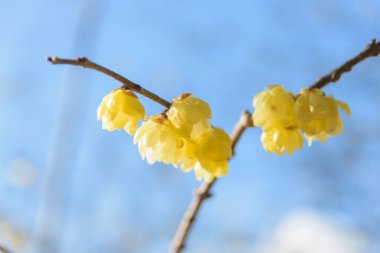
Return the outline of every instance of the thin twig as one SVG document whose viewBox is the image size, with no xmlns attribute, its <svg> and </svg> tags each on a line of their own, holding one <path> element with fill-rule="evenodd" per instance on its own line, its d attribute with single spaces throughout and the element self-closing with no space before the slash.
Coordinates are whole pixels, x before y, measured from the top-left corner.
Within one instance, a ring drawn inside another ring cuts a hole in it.
<svg viewBox="0 0 380 253">
<path fill-rule="evenodd" d="M 368 44 L 366 48 L 361 52 L 340 66 L 329 73 L 322 77 L 308 88 L 322 88 L 331 82 L 335 82 L 339 80 L 343 73 L 351 71 L 352 67 L 364 60 L 370 57 L 374 57 L 380 54 L 380 42 L 377 42 L 376 39 L 373 39 L 370 44 Z"/>
<path fill-rule="evenodd" d="M 233 157 L 235 154 L 236 146 L 242 135 L 248 127 L 252 127 L 255 125 L 254 124 L 252 120 L 252 116 L 250 112 L 246 110 L 247 111 L 244 111 L 236 124 L 234 129 L 231 134 L 230 137 L 232 141 L 232 151 Z"/>
<path fill-rule="evenodd" d="M 171 245 L 171 252 L 175 253 L 179 253 L 185 246 L 185 242 L 192 226 L 203 202 L 207 199 L 211 197 L 210 191 L 217 179 L 212 180 L 214 181 L 209 182 L 205 182 L 199 186 L 194 195 L 194 197 L 187 209 L 183 217 L 177 230 Z M 230 136 L 232 141 L 232 150 L 234 155 L 235 149 L 237 144 L 245 130 L 249 127 L 252 127 L 253 125 L 251 114 L 247 111 L 244 111 L 238 121 L 233 131 Z"/>
<path fill-rule="evenodd" d="M 11 251 L 6 248 L 5 247 L 0 245 L 0 252 L 3 253 L 11 253 Z"/>
<path fill-rule="evenodd" d="M 62 64 L 78 66 L 95 70 L 103 73 L 115 79 L 123 84 L 127 88 L 148 98 L 162 105 L 167 108 L 170 108 L 171 103 L 162 98 L 155 94 L 145 89 L 139 85 L 131 81 L 117 73 L 113 71 L 95 63 L 84 57 L 76 59 L 63 59 L 53 56 L 46 59 L 53 64 Z"/>
</svg>

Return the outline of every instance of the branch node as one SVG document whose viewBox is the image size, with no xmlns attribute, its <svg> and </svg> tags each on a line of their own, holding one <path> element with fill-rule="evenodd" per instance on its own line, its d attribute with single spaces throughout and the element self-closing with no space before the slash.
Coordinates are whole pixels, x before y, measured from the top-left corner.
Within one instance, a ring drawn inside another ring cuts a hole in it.
<svg viewBox="0 0 380 253">
<path fill-rule="evenodd" d="M 89 62 L 87 61 L 89 60 L 85 57 L 78 57 L 77 61 L 78 59 L 78 62 L 83 63 Z"/>
<path fill-rule="evenodd" d="M 57 63 L 56 62 L 56 57 L 54 56 L 52 57 L 47 57 L 47 61 L 51 62 L 53 64 Z"/>
<path fill-rule="evenodd" d="M 370 47 L 375 45 L 377 42 L 376 38 L 373 38 L 370 44 L 369 45 Z"/>
<path fill-rule="evenodd" d="M 202 194 L 202 198 L 204 199 L 208 199 L 212 197 L 214 195 L 208 192 L 204 192 L 206 193 Z"/>
<path fill-rule="evenodd" d="M 337 82 L 335 81 L 339 80 L 340 76 L 340 74 L 336 72 L 334 72 L 333 74 L 332 72 L 331 78 L 333 82 Z"/>
<path fill-rule="evenodd" d="M 141 91 L 142 87 L 140 85 L 136 84 L 134 88 L 139 91 Z"/>
<path fill-rule="evenodd" d="M 194 218 L 196 217 L 191 214 L 186 214 L 184 218 L 184 220 L 188 223 L 186 224 L 190 224 L 196 219 Z"/>
<path fill-rule="evenodd" d="M 207 189 L 202 188 L 198 188 L 197 190 L 196 188 L 195 195 L 196 195 L 200 198 L 202 199 L 206 199 L 212 197 L 212 194 L 207 191 L 205 190 Z"/>
</svg>

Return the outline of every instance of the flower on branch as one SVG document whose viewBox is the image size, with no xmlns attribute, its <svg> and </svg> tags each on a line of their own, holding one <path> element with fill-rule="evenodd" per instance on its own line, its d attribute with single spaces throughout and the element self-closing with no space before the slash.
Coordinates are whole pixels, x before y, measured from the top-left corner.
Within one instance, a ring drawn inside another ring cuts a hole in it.
<svg viewBox="0 0 380 253">
<path fill-rule="evenodd" d="M 204 134 L 198 139 L 190 141 L 184 140 L 183 152 L 180 161 L 180 167 L 185 173 L 193 169 L 198 180 L 204 179 L 208 182 L 212 181 L 215 177 L 226 176 L 228 173 L 228 159 L 232 156 L 231 139 L 222 128 L 212 128 L 210 132 Z"/>
<path fill-rule="evenodd" d="M 287 151 L 290 155 L 297 149 L 302 149 L 303 140 L 302 136 L 298 129 L 286 128 L 279 128 L 273 128 L 262 133 L 261 140 L 263 144 L 265 150 L 266 150 L 270 153 L 277 153 L 275 154 L 280 155 Z"/>
<path fill-rule="evenodd" d="M 292 93 L 286 91 L 283 86 L 276 85 L 278 86 L 270 86 L 266 88 L 263 92 L 259 93 L 254 97 L 253 101 L 253 105 L 255 110 L 252 116 L 255 126 L 262 127 L 264 131 L 274 128 L 285 128 L 290 127 L 295 125 L 295 114 L 294 107 L 295 103 L 294 96 Z"/>
<path fill-rule="evenodd" d="M 149 120 L 145 121 L 137 131 L 134 137 L 134 143 L 138 143 L 139 152 L 144 160 L 146 158 L 148 163 L 152 164 L 156 162 L 162 162 L 168 164 L 172 164 L 174 167 L 178 167 L 179 161 L 182 155 L 184 142 L 182 137 L 178 133 L 173 125 L 167 118 L 162 115 L 152 116 Z"/>
<path fill-rule="evenodd" d="M 287 151 L 290 155 L 297 149 L 302 147 L 303 140 L 300 131 L 304 134 L 310 146 L 313 140 L 318 140 L 324 142 L 330 137 L 342 133 L 343 123 L 339 113 L 339 108 L 346 112 L 349 116 L 351 114 L 349 106 L 345 103 L 336 99 L 332 96 L 326 96 L 324 92 L 317 88 L 309 89 L 303 89 L 300 94 L 296 96 L 285 90 L 283 86 L 271 86 L 254 97 L 253 104 L 255 111 L 252 116 L 255 125 L 261 127 L 263 131 L 261 140 L 266 151 L 280 155 Z"/>
<path fill-rule="evenodd" d="M 278 86 L 271 86 L 262 92 L 256 95 L 253 100 L 253 105 L 255 110 L 252 116 L 253 121 L 256 126 L 262 127 L 263 132 L 261 138 L 262 143 L 265 150 L 270 153 L 276 153 L 277 155 L 281 155 L 286 152 L 291 155 L 296 149 L 301 149 L 303 142 L 302 136 L 296 126 L 295 101 L 295 95 L 285 90 L 283 86 L 276 85 Z"/>
<path fill-rule="evenodd" d="M 180 167 L 184 172 L 194 169 L 196 176 L 198 180 L 204 179 L 209 182 L 215 177 L 219 177 L 228 173 L 228 159 L 232 156 L 231 139 L 222 128 L 213 128 L 209 121 L 212 117 L 212 113 L 208 103 L 187 93 L 186 93 L 173 100 L 172 105 L 166 113 L 167 117 L 173 124 L 181 135 L 184 140 L 183 152 L 180 161 Z"/>
<path fill-rule="evenodd" d="M 198 180 L 205 179 L 208 183 L 215 177 L 226 176 L 228 173 L 228 160 L 232 155 L 231 140 L 229 136 L 223 129 L 219 128 L 214 128 L 211 132 L 203 135 L 197 140 L 198 148 L 198 154 L 197 158 L 198 160 L 194 168 L 195 173 Z"/>
<path fill-rule="evenodd" d="M 195 139 L 206 133 L 211 131 L 211 125 L 209 121 L 212 117 L 212 113 L 208 103 L 200 99 L 193 96 L 189 93 L 185 93 L 174 99 L 169 109 L 166 114 L 168 118 L 178 130 L 185 136 L 189 138 Z"/>
<path fill-rule="evenodd" d="M 145 118 L 145 110 L 143 106 L 140 102 L 137 97 L 132 91 L 119 88 L 114 90 L 103 98 L 103 100 L 98 108 L 97 114 L 98 120 L 102 119 L 102 128 L 111 131 L 124 129 L 128 134 L 133 135 L 135 132 L 138 124 L 140 120 Z"/>
<path fill-rule="evenodd" d="M 304 134 L 310 146 L 313 140 L 317 140 L 324 142 L 330 137 L 342 133 L 343 125 L 339 112 L 339 108 L 343 110 L 349 116 L 351 113 L 349 106 L 345 103 L 336 99 L 332 96 L 326 96 L 324 92 L 319 89 L 302 89 L 300 94 L 297 98 L 296 103 L 297 124 Z"/>
</svg>

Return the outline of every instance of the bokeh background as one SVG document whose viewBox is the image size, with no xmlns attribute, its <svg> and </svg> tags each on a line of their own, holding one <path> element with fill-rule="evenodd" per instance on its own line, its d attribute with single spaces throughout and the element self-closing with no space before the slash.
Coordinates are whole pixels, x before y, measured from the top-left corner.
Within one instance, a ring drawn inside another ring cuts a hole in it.
<svg viewBox="0 0 380 253">
<path fill-rule="evenodd" d="M 140 157 L 131 137 L 122 132 L 107 133 L 96 120 L 96 110 L 104 95 L 120 84 L 94 71 L 68 66 L 54 66 L 45 61 L 46 56 L 76 57 L 85 56 L 118 72 L 167 99 L 188 91 L 209 102 L 213 111 L 212 123 L 230 132 L 243 109 L 252 110 L 252 98 L 268 84 L 284 84 L 290 91 L 297 92 L 363 49 L 372 38 L 380 38 L 380 4 L 379 0 L 263 1 L 140 0 L 136 1 L 108 0 L 22 0 L 0 2 L 0 244 L 13 252 L 49 253 L 54 252 L 166 252 L 179 221 L 198 183 L 192 172 L 187 174 L 164 164 L 149 166 Z M 260 129 L 248 129 L 237 148 L 237 156 L 230 162 L 230 175 L 219 181 L 213 191 L 214 197 L 204 205 L 193 229 L 185 252 L 330 253 L 380 253 L 380 120 L 380 59 L 372 58 L 362 63 L 338 82 L 327 87 L 324 91 L 348 103 L 353 111 L 351 118 L 344 116 L 344 134 L 331 139 L 325 144 L 316 143 L 290 156 L 267 155 L 260 143 Z M 160 106 L 141 97 L 149 115 L 161 112 Z"/>
</svg>

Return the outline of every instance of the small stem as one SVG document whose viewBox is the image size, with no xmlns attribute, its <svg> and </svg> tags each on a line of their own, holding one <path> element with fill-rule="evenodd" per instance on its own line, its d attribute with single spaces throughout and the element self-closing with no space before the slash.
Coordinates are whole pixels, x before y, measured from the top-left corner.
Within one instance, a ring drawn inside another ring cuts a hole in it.
<svg viewBox="0 0 380 253">
<path fill-rule="evenodd" d="M 339 80 L 342 74 L 351 71 L 352 68 L 357 64 L 366 59 L 370 57 L 374 57 L 380 54 L 380 42 L 377 42 L 376 39 L 373 39 L 370 44 L 368 44 L 366 48 L 361 52 L 343 64 L 321 78 L 313 84 L 309 86 L 310 89 L 317 88 L 321 89 L 322 88 L 331 82 L 335 82 Z"/>
<path fill-rule="evenodd" d="M 234 129 L 230 136 L 230 137 L 232 141 L 232 152 L 233 156 L 235 155 L 236 147 L 239 140 L 241 139 L 242 135 L 248 127 L 253 127 L 254 125 L 253 121 L 252 120 L 252 116 L 250 112 L 246 110 L 247 111 L 244 111 L 236 124 Z"/>
<path fill-rule="evenodd" d="M 205 200 L 211 197 L 210 191 L 217 180 L 216 178 L 210 182 L 205 182 L 201 184 L 196 191 L 193 199 L 187 209 L 182 219 L 172 242 L 171 248 L 171 252 L 175 253 L 179 253 L 183 249 L 190 230 L 199 212 L 201 206 Z M 252 118 L 250 113 L 248 111 L 244 111 L 236 124 L 234 129 L 230 136 L 232 141 L 232 146 L 233 156 L 235 153 L 236 145 L 240 139 L 247 128 L 253 126 Z"/>
<path fill-rule="evenodd" d="M 120 82 L 126 87 L 131 90 L 144 96 L 158 103 L 167 108 L 170 108 L 171 103 L 162 98 L 155 94 L 145 89 L 139 85 L 131 81 L 117 73 L 113 71 L 95 63 L 84 57 L 76 59 L 63 59 L 53 56 L 46 59 L 53 64 L 62 64 L 78 66 L 95 70 L 103 73 L 115 79 Z"/>
<path fill-rule="evenodd" d="M 200 185 L 194 194 L 194 197 L 183 216 L 180 223 L 171 245 L 172 249 L 171 250 L 172 253 L 179 253 L 184 247 L 186 239 L 193 224 L 195 220 L 201 206 L 204 201 L 205 200 L 211 197 L 210 191 L 216 181 L 216 178 L 210 182 L 205 182 Z"/>
</svg>

